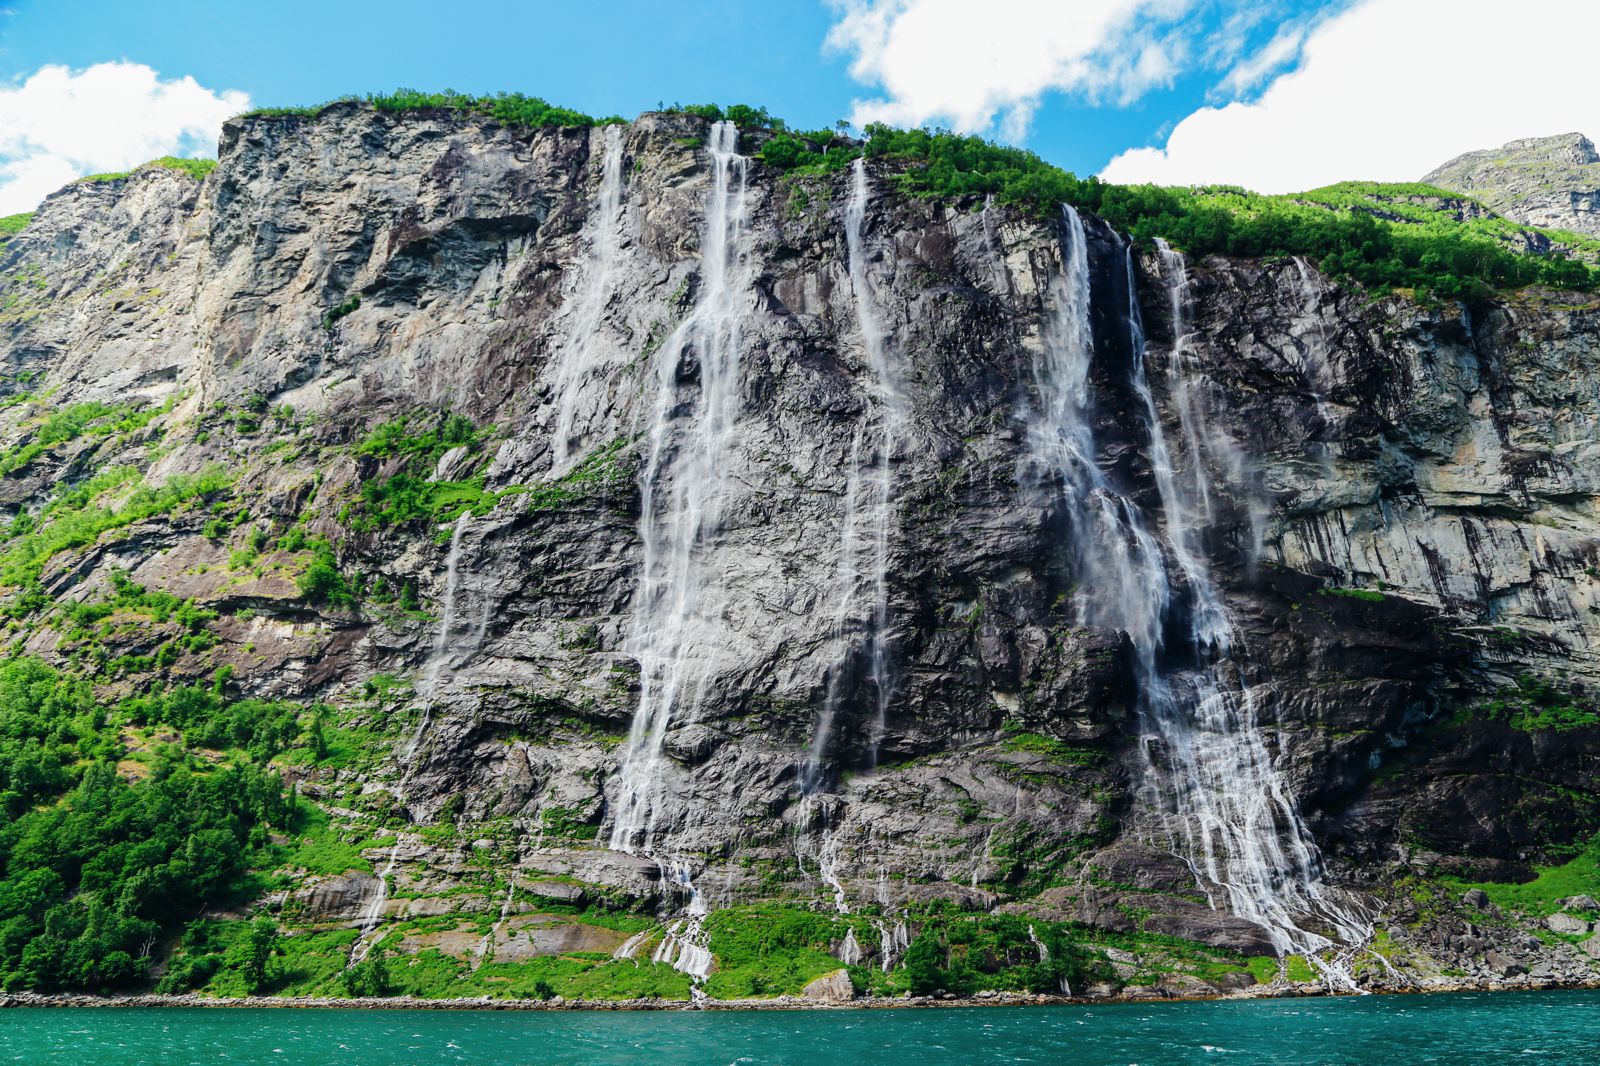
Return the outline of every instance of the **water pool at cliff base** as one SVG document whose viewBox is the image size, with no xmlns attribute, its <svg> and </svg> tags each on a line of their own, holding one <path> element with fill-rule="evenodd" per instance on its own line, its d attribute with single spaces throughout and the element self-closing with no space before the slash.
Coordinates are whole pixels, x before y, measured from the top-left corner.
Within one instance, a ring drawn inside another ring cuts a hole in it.
<svg viewBox="0 0 1600 1066">
<path fill-rule="evenodd" d="M 993 1063 L 1345 1063 L 1600 1062 L 1600 991 L 1573 991 L 1083 1006 L 779 1012 L 543 1012 L 244 1009 L 14 1009 L 0 1011 L 0 1061 L 63 1064 L 338 1064 L 342 1066 L 389 1066 L 393 1064 L 594 1064 L 817 1063 L 906 1061 L 917 1065 Z"/>
</svg>

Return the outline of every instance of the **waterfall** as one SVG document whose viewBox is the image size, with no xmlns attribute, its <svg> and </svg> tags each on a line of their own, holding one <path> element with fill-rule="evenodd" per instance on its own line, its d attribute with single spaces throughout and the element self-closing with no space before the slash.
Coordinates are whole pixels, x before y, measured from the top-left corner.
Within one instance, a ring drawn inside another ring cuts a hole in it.
<svg viewBox="0 0 1600 1066">
<path fill-rule="evenodd" d="M 604 350 L 597 337 L 602 316 L 614 286 L 621 246 L 623 167 L 622 125 L 612 124 L 604 128 L 604 152 L 601 181 L 589 240 L 591 251 L 573 306 L 566 343 L 558 359 L 554 392 L 559 406 L 552 441 L 554 470 L 564 470 L 572 460 L 577 400 L 583 384 L 603 358 Z"/>
<path fill-rule="evenodd" d="M 1198 541 L 1202 501 L 1208 498 L 1209 492 L 1188 493 L 1181 490 L 1144 364 L 1145 340 L 1138 304 L 1131 244 L 1125 250 L 1129 330 L 1132 357 L 1130 375 L 1134 391 L 1140 399 L 1148 432 L 1151 467 L 1161 501 L 1168 544 L 1193 599 L 1192 635 L 1199 648 L 1226 653 L 1229 623 L 1201 556 L 1203 550 Z M 1196 462 L 1196 479 L 1204 485 Z"/>
<path fill-rule="evenodd" d="M 421 684 L 422 718 L 405 752 L 403 773 L 408 776 L 414 764 L 414 757 L 430 725 L 436 693 L 445 667 L 451 663 L 455 649 L 451 639 L 459 581 L 459 562 L 463 537 L 472 517 L 470 511 L 463 511 L 453 526 L 446 561 L 446 580 L 439 627 L 429 656 L 424 665 Z M 485 603 L 477 626 L 466 646 L 466 655 L 475 654 L 482 641 L 487 625 L 487 603 Z"/>
<path fill-rule="evenodd" d="M 508 885 L 508 891 L 494 924 L 481 940 L 475 953 L 475 957 L 470 969 L 474 972 L 489 958 L 500 930 L 508 918 L 515 899 L 515 883 Z"/>
<path fill-rule="evenodd" d="M 397 863 L 400 844 L 398 838 L 388 853 L 385 864 L 377 876 L 377 891 L 364 910 L 359 935 L 352 947 L 346 967 L 353 966 L 366 958 L 377 938 L 372 936 L 381 922 L 384 908 L 388 898 L 388 879 L 392 874 Z"/>
<path fill-rule="evenodd" d="M 846 210 L 848 266 L 861 341 L 879 410 L 879 437 L 875 475 L 868 519 L 872 536 L 871 585 L 873 595 L 870 640 L 870 674 L 875 700 L 875 713 L 870 746 L 870 762 L 876 764 L 879 745 L 886 730 L 893 685 L 887 638 L 889 533 L 893 514 L 892 456 L 902 440 L 909 415 L 909 405 L 897 373 L 889 359 L 886 336 L 871 293 L 867 273 L 864 235 L 866 214 L 871 192 L 862 157 L 853 161 L 851 191 Z"/>
<path fill-rule="evenodd" d="M 1193 511 L 1192 521 L 1201 528 L 1213 525 L 1216 515 L 1212 489 L 1207 473 L 1208 460 L 1220 466 L 1229 484 L 1243 496 L 1250 535 L 1247 547 L 1251 564 L 1259 559 L 1266 529 L 1266 516 L 1251 488 L 1252 470 L 1243 449 L 1233 438 L 1209 421 L 1203 387 L 1204 382 L 1195 369 L 1193 346 L 1196 334 L 1191 321 L 1191 294 L 1185 257 L 1161 238 L 1154 239 L 1166 283 L 1173 338 L 1165 375 L 1166 388 L 1177 413 L 1185 450 L 1190 458 L 1190 471 L 1184 487 Z"/>
<path fill-rule="evenodd" d="M 863 957 L 863 952 L 857 939 L 853 927 L 847 927 L 845 936 L 841 943 L 837 957 L 847 966 L 858 965 Z"/>
<path fill-rule="evenodd" d="M 871 189 L 862 157 L 852 163 L 851 189 L 845 213 L 848 270 L 861 345 L 870 379 L 868 386 L 872 404 L 855 431 L 846 472 L 845 513 L 839 545 L 839 596 L 833 634 L 843 638 L 855 620 L 863 577 L 858 559 L 864 526 L 870 541 L 870 572 L 866 580 L 872 595 L 868 635 L 869 676 L 874 694 L 874 715 L 869 743 L 869 760 L 876 765 L 878 747 L 885 732 L 894 687 L 887 640 L 889 535 L 894 513 L 892 458 L 902 443 L 910 416 L 910 403 L 890 357 L 888 342 L 868 281 L 865 227 Z M 825 696 L 801 779 L 802 790 L 810 792 L 818 786 L 835 717 L 846 693 L 847 661 L 830 669 Z M 863 472 L 861 455 L 866 432 L 876 414 L 876 455 L 870 472 Z M 863 479 L 871 481 L 863 493 Z M 847 660 L 854 652 L 847 647 Z"/>
<path fill-rule="evenodd" d="M 879 933 L 879 964 L 882 971 L 888 974 L 910 944 L 910 935 L 909 930 L 903 919 L 897 920 L 892 928 L 883 920 L 872 918 L 872 923 Z"/>
<path fill-rule="evenodd" d="M 865 425 L 859 423 L 854 433 L 848 460 L 843 522 L 841 528 L 838 573 L 838 597 L 829 634 L 842 642 L 849 632 L 855 612 L 860 580 L 857 548 L 858 500 L 860 493 L 859 463 Z M 823 706 L 820 712 L 801 777 L 801 790 L 809 795 L 819 787 L 834 720 L 846 694 L 845 686 L 849 675 L 846 660 L 835 664 L 828 672 Z"/>
<path fill-rule="evenodd" d="M 737 413 L 741 323 L 749 285 L 742 247 L 747 215 L 746 192 L 747 159 L 737 154 L 738 128 L 726 121 L 713 124 L 708 145 L 712 174 L 702 251 L 699 294 L 694 308 L 655 354 L 656 393 L 641 481 L 640 527 L 643 559 L 628 648 L 640 666 L 640 696 L 618 775 L 610 846 L 617 850 L 650 852 L 653 827 L 661 818 L 665 796 L 660 781 L 665 736 L 677 712 L 692 713 L 719 639 L 717 590 L 705 571 L 709 542 L 720 529 Z M 680 405 L 678 372 L 686 353 L 698 363 L 698 393 L 691 424 L 684 426 L 674 415 Z"/>
<path fill-rule="evenodd" d="M 1065 270 L 1049 281 L 1043 343 L 1033 366 L 1038 405 L 1030 420 L 1030 466 L 1035 477 L 1054 475 L 1071 530 L 1079 586 L 1094 590 L 1075 601 L 1080 624 L 1126 632 L 1133 646 L 1145 779 L 1140 798 L 1163 827 L 1175 828 L 1208 896 L 1213 885 L 1224 893 L 1231 911 L 1260 925 L 1280 953 L 1316 953 L 1336 946 L 1334 940 L 1301 927 L 1301 918 L 1314 918 L 1353 945 L 1368 932 L 1361 921 L 1329 898 L 1320 879 L 1320 858 L 1274 763 L 1258 720 L 1259 696 L 1231 674 L 1232 626 L 1205 562 L 1197 525 L 1202 494 L 1178 478 L 1144 367 L 1146 353 L 1131 255 L 1125 258 L 1130 385 L 1139 399 L 1166 537 L 1165 546 L 1152 534 L 1135 502 L 1117 489 L 1097 463 L 1089 367 L 1095 345 L 1090 319 L 1090 281 L 1085 230 L 1075 210 L 1064 208 Z M 1182 629 L 1183 647 L 1167 647 L 1168 628 Z M 1176 589 L 1168 579 L 1168 558 L 1183 582 Z"/>
<path fill-rule="evenodd" d="M 1332 379 L 1329 361 L 1332 344 L 1322 307 L 1327 295 L 1319 277 L 1300 256 L 1292 258 L 1298 275 L 1302 309 L 1299 323 L 1302 333 L 1302 376 L 1315 404 L 1323 433 L 1335 425 L 1333 408 L 1326 395 Z M 1333 476 L 1333 454 L 1331 445 L 1324 441 L 1317 441 L 1314 435 L 1318 430 L 1310 429 L 1307 436 L 1307 446 L 1316 456 L 1322 467 L 1325 479 Z"/>
</svg>

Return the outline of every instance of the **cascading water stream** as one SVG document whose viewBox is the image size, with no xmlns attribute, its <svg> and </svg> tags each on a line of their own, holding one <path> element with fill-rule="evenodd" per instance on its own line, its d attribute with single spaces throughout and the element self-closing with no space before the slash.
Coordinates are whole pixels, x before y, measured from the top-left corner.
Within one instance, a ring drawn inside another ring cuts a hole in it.
<svg viewBox="0 0 1600 1066">
<path fill-rule="evenodd" d="M 844 518 L 841 529 L 838 574 L 839 593 L 830 632 L 833 637 L 843 640 L 849 632 L 855 612 L 860 582 L 857 541 L 860 455 L 865 425 L 859 423 L 854 433 L 848 460 L 844 507 Z M 823 706 L 820 712 L 801 777 L 801 790 L 808 795 L 819 787 L 833 724 L 846 692 L 847 662 L 835 663 L 828 673 Z"/>
<path fill-rule="evenodd" d="M 590 238 L 591 254 L 577 293 L 567 331 L 567 342 L 560 356 L 553 391 L 559 407 L 552 437 L 553 470 L 564 471 L 572 461 L 577 405 L 584 380 L 592 374 L 605 352 L 597 336 L 602 316 L 614 288 L 622 242 L 623 126 L 616 124 L 605 126 L 602 172 Z"/>
<path fill-rule="evenodd" d="M 738 129 L 730 121 L 713 124 L 708 147 L 713 174 L 702 250 L 700 295 L 693 309 L 656 353 L 656 396 L 641 479 L 641 531 L 643 562 L 628 649 L 640 664 L 640 696 L 618 777 L 609 845 L 615 850 L 650 853 L 652 832 L 668 799 L 661 787 L 664 736 L 680 710 L 691 714 L 710 665 L 719 615 L 715 589 L 706 577 L 708 542 L 719 529 L 739 401 L 738 382 L 741 325 L 748 288 L 742 245 L 747 216 L 746 191 L 747 159 L 737 154 Z M 685 428 L 673 414 L 679 406 L 679 370 L 686 351 L 692 352 L 698 364 L 699 394 L 691 424 Z"/>
<path fill-rule="evenodd" d="M 654 957 L 694 977 L 696 997 L 712 963 L 702 922 L 708 910 L 686 861 L 659 855 L 658 826 L 670 829 L 681 811 L 663 777 L 665 736 L 677 716 L 692 716 L 707 678 L 714 672 L 722 608 L 719 576 L 707 562 L 722 519 L 738 410 L 741 331 L 750 285 L 743 247 L 747 213 L 746 188 L 748 160 L 737 153 L 738 131 L 733 122 L 714 122 L 707 147 L 713 173 L 702 246 L 699 296 L 692 310 L 658 351 L 654 368 L 656 391 L 641 482 L 642 567 L 628 647 L 640 666 L 640 696 L 617 778 L 609 845 L 614 850 L 651 857 L 688 898 L 685 916 L 669 926 Z M 685 354 L 692 355 L 698 369 L 698 393 L 691 420 L 679 420 L 679 377 Z"/>
<path fill-rule="evenodd" d="M 889 532 L 893 518 L 893 456 L 902 443 L 910 415 L 909 406 L 901 381 L 889 355 L 886 336 L 868 279 L 865 228 L 871 189 L 862 157 L 853 161 L 851 191 L 846 210 L 846 231 L 848 266 L 863 351 L 872 378 L 871 387 L 878 411 L 878 449 L 866 521 L 872 537 L 871 570 L 872 604 L 869 669 L 875 697 L 873 730 L 870 740 L 870 761 L 876 765 L 878 749 L 887 727 L 888 710 L 894 691 L 887 636 Z M 850 478 L 857 478 L 857 468 L 853 463 Z"/>
<path fill-rule="evenodd" d="M 1237 442 L 1209 420 L 1203 380 L 1194 364 L 1195 331 L 1190 317 L 1191 292 L 1185 257 L 1161 238 L 1154 239 L 1166 283 L 1173 340 L 1165 375 L 1165 386 L 1178 415 L 1184 450 L 1190 461 L 1189 476 L 1182 481 L 1181 491 L 1187 494 L 1193 523 L 1202 528 L 1212 525 L 1215 517 L 1212 487 L 1207 472 L 1208 461 L 1221 467 L 1225 481 L 1244 497 L 1250 532 L 1248 551 L 1252 565 L 1259 559 L 1264 541 L 1266 516 L 1250 489 L 1251 473 L 1247 456 Z"/>
<path fill-rule="evenodd" d="M 471 969 L 474 972 L 480 968 L 484 962 L 489 959 L 494 948 L 500 931 L 508 918 L 515 901 L 515 884 L 508 885 L 508 890 L 495 922 L 484 936 L 477 947 Z"/>
<path fill-rule="evenodd" d="M 1132 499 L 1116 490 L 1097 463 L 1089 369 L 1094 347 L 1086 234 L 1077 213 L 1064 208 L 1066 269 L 1049 283 L 1044 342 L 1033 369 L 1039 408 L 1030 420 L 1030 464 L 1059 483 L 1072 532 L 1080 587 L 1094 590 L 1077 598 L 1081 623 L 1123 631 L 1133 644 L 1146 779 L 1140 795 L 1151 817 L 1179 836 L 1204 888 L 1224 891 L 1231 911 L 1262 926 L 1280 954 L 1301 952 L 1311 956 L 1337 946 L 1332 939 L 1301 927 L 1302 918 L 1314 918 L 1352 946 L 1371 932 L 1364 922 L 1329 898 L 1321 882 L 1319 856 L 1275 767 L 1257 720 L 1257 696 L 1230 675 L 1232 626 L 1207 569 L 1196 526 L 1201 491 L 1188 492 L 1177 474 L 1144 368 L 1145 348 L 1131 257 L 1126 260 L 1131 387 L 1140 400 L 1166 536 L 1165 553 Z M 1168 625 L 1185 624 L 1183 648 L 1166 647 Z M 1184 583 L 1176 590 L 1168 580 L 1167 556 Z"/>
<path fill-rule="evenodd" d="M 400 844 L 398 839 L 388 852 L 386 860 L 377 877 L 377 890 L 364 911 L 357 940 L 353 944 L 347 963 L 347 968 L 357 964 L 365 959 L 378 938 L 373 935 L 382 921 L 383 911 L 388 898 L 388 881 L 397 863 Z"/>
<path fill-rule="evenodd" d="M 404 766 L 403 774 L 408 777 L 415 763 L 414 757 L 431 724 L 434 701 L 443 671 L 456 655 L 452 632 L 459 581 L 459 563 L 463 538 L 471 518 L 471 511 L 463 511 L 453 526 L 446 562 L 446 580 L 439 627 L 428 659 L 424 664 L 421 681 L 422 717 L 402 759 Z M 487 603 L 466 651 L 469 655 L 475 653 L 480 645 L 487 626 Z"/>
<path fill-rule="evenodd" d="M 1303 352 L 1302 375 L 1315 404 L 1323 433 L 1335 425 L 1334 411 L 1327 395 L 1331 381 L 1330 354 L 1332 346 L 1322 308 L 1327 293 L 1318 276 L 1300 256 L 1292 258 L 1298 275 L 1302 308 L 1300 323 L 1303 335 Z M 1316 456 L 1326 478 L 1333 477 L 1333 454 L 1331 445 L 1308 436 L 1307 446 Z"/>
</svg>

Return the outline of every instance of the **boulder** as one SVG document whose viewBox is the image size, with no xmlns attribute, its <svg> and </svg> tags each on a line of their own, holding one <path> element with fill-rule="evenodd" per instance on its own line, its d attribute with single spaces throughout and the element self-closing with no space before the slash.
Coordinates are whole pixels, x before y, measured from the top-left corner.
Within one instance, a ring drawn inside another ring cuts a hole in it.
<svg viewBox="0 0 1600 1066">
<path fill-rule="evenodd" d="M 1591 922 L 1563 912 L 1559 912 L 1548 916 L 1544 920 L 1545 927 L 1553 932 L 1565 935 L 1583 935 L 1589 933 L 1591 929 Z"/>
<path fill-rule="evenodd" d="M 855 991 L 847 970 L 841 968 L 813 980 L 803 988 L 802 994 L 806 999 L 817 1002 L 836 1003 L 849 1002 L 855 998 Z"/>
</svg>

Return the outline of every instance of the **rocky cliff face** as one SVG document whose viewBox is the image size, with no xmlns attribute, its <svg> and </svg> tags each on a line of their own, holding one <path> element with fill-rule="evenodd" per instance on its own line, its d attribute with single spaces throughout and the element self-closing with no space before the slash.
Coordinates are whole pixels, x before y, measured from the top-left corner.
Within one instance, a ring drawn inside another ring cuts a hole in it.
<svg viewBox="0 0 1600 1066">
<path fill-rule="evenodd" d="M 1550 137 L 1518 139 L 1496 149 L 1468 152 L 1451 160 L 1422 178 L 1423 182 L 1470 195 L 1508 218 L 1521 223 L 1600 236 L 1600 157 L 1591 141 L 1581 134 L 1573 133 Z"/>
<path fill-rule="evenodd" d="M 352 841 L 398 832 L 366 857 L 382 879 L 289 869 L 284 913 L 310 925 L 496 910 L 500 952 L 625 951 L 624 936 L 560 923 L 512 897 L 632 900 L 664 920 L 666 959 L 693 957 L 700 911 L 781 899 L 874 914 L 882 940 L 840 952 L 891 963 L 928 903 L 1074 922 L 1121 937 L 1178 936 L 1226 953 L 1272 954 L 1272 930 L 1229 904 L 1194 843 L 1151 831 L 1148 695 L 1138 638 L 1084 606 L 1131 589 L 1085 567 L 1059 476 L 1030 461 L 1058 285 L 1074 255 L 1065 224 L 980 203 L 901 199 L 876 165 L 854 222 L 850 173 L 792 177 L 712 154 L 700 119 L 647 114 L 608 144 L 605 130 L 514 131 L 452 114 L 389 116 L 339 104 L 316 116 L 236 119 L 205 182 L 163 169 L 61 191 L 0 254 L 0 357 L 19 402 L 0 413 L 11 449 L 37 439 L 42 410 L 92 402 L 160 412 L 144 428 L 47 447 L 4 478 L 3 503 L 20 515 L 103 470 L 132 467 L 150 485 L 219 466 L 232 480 L 226 503 L 146 517 L 44 561 L 39 609 L 11 637 L 30 652 L 70 662 L 77 645 L 57 606 L 102 596 L 117 572 L 216 610 L 215 644 L 162 663 L 165 677 L 208 677 L 225 664 L 244 693 L 331 703 L 365 754 L 341 769 L 289 770 Z M 1355 965 L 1360 980 L 1590 973 L 1575 934 L 1548 944 L 1447 880 L 1524 880 L 1596 832 L 1600 317 L 1593 298 L 1526 292 L 1474 309 L 1343 291 L 1298 263 L 1165 258 L 1085 219 L 1088 435 L 1107 488 L 1157 545 L 1174 602 L 1163 614 L 1162 677 L 1208 672 L 1243 707 L 1284 802 L 1254 833 L 1312 844 L 1316 882 L 1377 928 L 1390 963 Z M 426 472 L 473 507 L 455 518 L 380 521 L 371 486 L 393 486 L 405 453 L 370 444 L 383 424 L 430 432 L 449 413 L 479 428 Z M 1231 645 L 1178 663 L 1197 597 L 1179 545 L 1190 545 L 1231 625 Z M 304 579 L 316 556 L 322 541 L 357 602 L 333 607 Z M 671 685 L 658 743 L 635 714 Z M 162 633 L 130 631 L 118 652 L 149 651 Z M 1174 511 L 1163 477 L 1196 487 Z M 863 295 L 882 328 L 880 349 L 864 329 Z M 619 838 L 616 812 L 631 801 L 642 814 Z M 1297 927 L 1342 940 L 1315 912 Z M 105 682 L 114 694 L 148 682 L 133 674 Z M 905 417 L 883 433 L 889 390 Z"/>
</svg>

